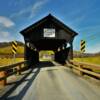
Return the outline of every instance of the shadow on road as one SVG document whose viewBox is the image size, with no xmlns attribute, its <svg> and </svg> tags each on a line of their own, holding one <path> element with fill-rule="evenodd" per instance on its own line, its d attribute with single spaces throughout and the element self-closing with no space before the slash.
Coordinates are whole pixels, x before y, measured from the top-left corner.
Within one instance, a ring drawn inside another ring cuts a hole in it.
<svg viewBox="0 0 100 100">
<path fill-rule="evenodd" d="M 30 77 L 32 78 L 28 80 L 28 82 L 20 92 L 19 94 L 15 96 L 11 96 L 10 98 L 10 95 L 15 91 L 13 90 L 17 89 L 17 88 L 21 83 L 22 85 L 22 82 L 26 81 L 26 79 L 33 71 L 33 69 L 30 70 L 20 81 L 16 82 L 14 86 L 9 90 L 1 97 L 0 96 L 0 100 L 22 100 L 22 99 L 29 88 L 38 74 L 40 72 L 40 68 L 39 68 L 35 71 L 34 72 L 34 73 L 32 77 Z"/>
<path fill-rule="evenodd" d="M 50 61 L 40 61 L 39 63 L 34 66 L 40 68 L 49 67 L 54 67 L 55 65 Z"/>
<path fill-rule="evenodd" d="M 50 61 L 42 61 L 38 63 L 39 64 L 34 65 L 33 69 L 34 67 L 38 70 L 32 69 L 31 69 L 25 74 L 24 75 L 22 79 L 18 81 L 14 82 L 13 82 L 7 85 L 13 85 L 6 93 L 1 96 L 3 97 L 0 97 L 0 100 L 14 100 L 19 99 L 17 100 L 22 100 L 22 99 L 29 88 L 32 84 L 34 80 L 40 71 L 41 68 L 50 67 L 55 67 L 55 65 Z M 15 92 L 17 88 L 24 82 L 27 81 L 27 83 L 19 93 L 14 96 L 10 96 L 14 93 L 14 90 Z M 27 79 L 28 75 L 29 77 L 31 73 L 32 74 L 33 73 L 32 77 L 29 79 Z"/>
</svg>

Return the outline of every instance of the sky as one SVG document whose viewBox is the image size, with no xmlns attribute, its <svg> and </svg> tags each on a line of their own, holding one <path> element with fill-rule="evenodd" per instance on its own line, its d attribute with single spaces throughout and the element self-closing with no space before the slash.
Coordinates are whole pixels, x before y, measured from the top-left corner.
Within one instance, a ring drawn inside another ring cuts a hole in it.
<svg viewBox="0 0 100 100">
<path fill-rule="evenodd" d="M 27 27 L 37 21 L 46 16 L 50 13 L 56 17 L 68 26 L 78 33 L 79 33 L 78 36 L 75 37 L 73 45 L 74 45 L 74 50 L 80 50 L 80 42 L 81 40 L 85 40 L 86 42 L 86 52 L 89 53 L 100 52 L 100 0 L 0 0 L 0 42 L 16 40 L 24 42 L 24 40 L 20 33 L 19 32 L 23 29 Z"/>
</svg>

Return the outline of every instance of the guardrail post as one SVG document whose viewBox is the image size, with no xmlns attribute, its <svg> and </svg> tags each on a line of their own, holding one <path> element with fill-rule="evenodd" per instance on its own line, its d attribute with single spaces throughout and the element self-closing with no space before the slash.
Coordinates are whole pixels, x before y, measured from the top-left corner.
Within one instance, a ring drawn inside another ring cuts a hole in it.
<svg viewBox="0 0 100 100">
<path fill-rule="evenodd" d="M 79 71 L 79 75 L 81 75 L 82 77 L 83 73 L 82 71 L 81 71 Z M 81 69 L 82 69 L 82 65 L 77 66 Z"/>
<path fill-rule="evenodd" d="M 100 65 L 93 64 L 85 63 L 87 62 L 82 62 L 70 61 L 70 63 L 69 61 L 70 65 L 68 65 L 72 67 L 72 71 L 76 73 L 77 74 L 82 76 L 83 75 L 88 75 L 95 78 L 100 80 L 100 74 L 92 71 L 95 67 L 95 70 L 100 70 Z"/>
<path fill-rule="evenodd" d="M 21 64 L 17 67 L 18 75 L 21 75 Z"/>
<path fill-rule="evenodd" d="M 7 79 L 6 78 L 0 81 L 0 86 L 5 86 L 7 82 Z M 5 77 L 6 77 L 6 72 L 5 71 L 1 71 L 0 74 L 0 78 Z"/>
</svg>

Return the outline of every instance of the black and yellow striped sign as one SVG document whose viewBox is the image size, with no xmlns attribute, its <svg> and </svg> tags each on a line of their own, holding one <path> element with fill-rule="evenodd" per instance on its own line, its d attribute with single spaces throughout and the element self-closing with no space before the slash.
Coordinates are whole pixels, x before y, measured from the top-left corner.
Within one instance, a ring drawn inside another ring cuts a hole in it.
<svg viewBox="0 0 100 100">
<path fill-rule="evenodd" d="M 15 54 L 16 54 L 17 50 L 17 43 L 18 42 L 14 41 L 12 43 L 12 53 Z"/>
<path fill-rule="evenodd" d="M 86 44 L 85 40 L 81 40 L 80 46 L 80 50 L 83 54 L 85 52 L 85 48 Z"/>
</svg>

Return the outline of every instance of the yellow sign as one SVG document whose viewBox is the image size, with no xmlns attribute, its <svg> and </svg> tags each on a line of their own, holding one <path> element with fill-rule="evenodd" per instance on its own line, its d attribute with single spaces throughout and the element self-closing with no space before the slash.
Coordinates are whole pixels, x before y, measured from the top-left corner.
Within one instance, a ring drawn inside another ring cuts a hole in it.
<svg viewBox="0 0 100 100">
<path fill-rule="evenodd" d="M 15 54 L 16 54 L 17 50 L 17 43 L 18 42 L 14 41 L 12 43 L 12 53 Z"/>
<path fill-rule="evenodd" d="M 83 54 L 85 52 L 85 48 L 86 44 L 85 40 L 81 40 L 80 46 L 80 50 Z"/>
</svg>

